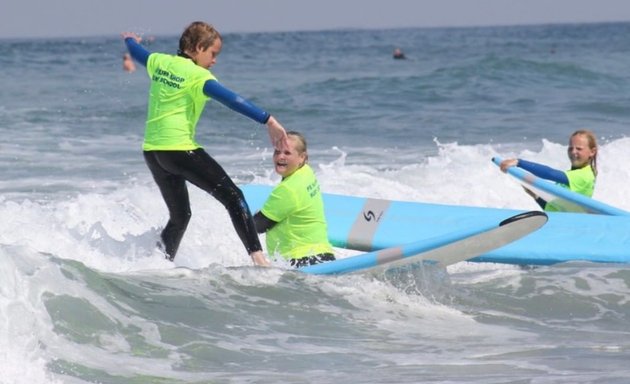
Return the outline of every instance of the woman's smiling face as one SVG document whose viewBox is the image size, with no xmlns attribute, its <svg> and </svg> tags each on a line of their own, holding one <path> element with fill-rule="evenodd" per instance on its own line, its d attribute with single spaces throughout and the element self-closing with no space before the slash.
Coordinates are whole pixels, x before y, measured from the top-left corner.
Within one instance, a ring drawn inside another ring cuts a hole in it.
<svg viewBox="0 0 630 384">
<path fill-rule="evenodd" d="M 288 138 L 288 146 L 274 150 L 273 159 L 275 170 L 278 174 L 285 178 L 291 175 L 305 163 L 306 157 L 306 153 L 302 151 L 299 139 L 297 137 L 289 135 Z"/>
</svg>

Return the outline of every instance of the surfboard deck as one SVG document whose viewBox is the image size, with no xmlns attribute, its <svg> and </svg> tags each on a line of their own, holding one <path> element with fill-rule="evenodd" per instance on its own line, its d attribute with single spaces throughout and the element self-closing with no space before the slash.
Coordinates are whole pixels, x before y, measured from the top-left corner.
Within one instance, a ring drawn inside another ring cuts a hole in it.
<svg viewBox="0 0 630 384">
<path fill-rule="evenodd" d="M 477 226 L 492 226 L 506 218 L 523 212 L 518 210 L 398 201 L 325 193 L 323 195 L 329 239 L 334 246 L 368 252 L 380 250 L 445 235 Z M 549 212 L 549 221 L 540 229 L 518 240 L 469 260 L 476 262 L 490 262 L 525 265 L 547 265 L 570 261 L 580 261 L 618 263 L 630 263 L 630 217 Z M 273 187 L 266 185 L 241 185 L 252 212 L 260 209 Z"/>
<path fill-rule="evenodd" d="M 429 262 L 445 267 L 449 265 L 475 257 L 525 236 L 538 229 L 547 222 L 547 215 L 539 211 L 530 211 L 510 217 L 495 225 L 476 226 L 462 230 L 396 247 L 361 254 L 342 259 L 301 268 L 301 272 L 312 274 L 343 274 L 387 269 L 406 264 L 422 262 Z"/>
<path fill-rule="evenodd" d="M 546 201 L 551 202 L 565 212 L 570 212 L 600 214 L 618 216 L 630 216 L 630 212 L 617 208 L 559 186 L 552 182 L 538 177 L 527 171 L 518 167 L 509 167 L 507 173 L 514 178 L 525 187 L 531 190 Z M 494 157 L 492 160 L 495 165 L 499 166 L 502 161 L 501 157 Z"/>
</svg>

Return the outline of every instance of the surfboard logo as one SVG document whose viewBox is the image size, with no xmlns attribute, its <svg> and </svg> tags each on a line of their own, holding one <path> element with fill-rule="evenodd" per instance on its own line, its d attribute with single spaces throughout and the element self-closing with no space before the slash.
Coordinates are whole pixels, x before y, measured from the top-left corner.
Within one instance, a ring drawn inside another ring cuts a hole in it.
<svg viewBox="0 0 630 384">
<path fill-rule="evenodd" d="M 371 210 L 367 210 L 369 211 L 364 211 L 363 214 L 364 219 L 369 222 L 373 220 L 375 220 L 375 222 L 378 222 L 382 216 L 383 212 L 382 210 L 378 215 L 378 216 Z"/>
</svg>

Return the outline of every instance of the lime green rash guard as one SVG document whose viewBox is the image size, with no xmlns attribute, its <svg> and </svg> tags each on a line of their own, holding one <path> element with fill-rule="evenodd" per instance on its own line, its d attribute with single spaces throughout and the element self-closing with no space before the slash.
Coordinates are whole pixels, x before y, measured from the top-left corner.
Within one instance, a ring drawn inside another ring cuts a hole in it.
<svg viewBox="0 0 630 384">
<path fill-rule="evenodd" d="M 589 197 L 592 197 L 595 185 L 595 175 L 591 166 L 588 165 L 581 168 L 564 171 L 569 181 L 569 185 L 559 184 L 560 186 L 567 187 L 572 191 Z M 544 210 L 552 212 L 557 211 L 566 211 L 560 206 L 556 206 L 552 200 L 545 205 Z"/>
<path fill-rule="evenodd" d="M 333 253 L 333 249 L 328 240 L 326 223 L 323 202 L 318 182 L 310 165 L 305 165 L 289 176 L 284 179 L 273 190 L 261 210 L 261 214 L 278 223 L 266 232 L 266 241 L 267 251 L 270 256 L 278 254 L 287 259 L 299 258 L 324 253 Z"/>
<path fill-rule="evenodd" d="M 143 150 L 147 151 L 158 150 L 193 150 L 201 147 L 195 140 L 196 125 L 209 98 L 203 92 L 204 83 L 208 80 L 217 80 L 212 73 L 196 64 L 189 59 L 177 56 L 158 53 L 153 53 L 148 57 L 147 66 L 147 71 L 151 81 Z"/>
</svg>

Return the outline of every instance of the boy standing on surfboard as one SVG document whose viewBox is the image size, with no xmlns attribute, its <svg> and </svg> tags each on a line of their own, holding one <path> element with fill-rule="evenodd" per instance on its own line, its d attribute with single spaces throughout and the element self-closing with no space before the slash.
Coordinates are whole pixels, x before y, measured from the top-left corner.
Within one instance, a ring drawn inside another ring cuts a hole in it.
<svg viewBox="0 0 630 384">
<path fill-rule="evenodd" d="M 215 64 L 222 47 L 222 38 L 215 28 L 204 22 L 192 22 L 180 37 L 178 55 L 148 52 L 140 43 L 140 37 L 134 33 L 124 32 L 122 36 L 132 57 L 146 68 L 151 81 L 143 150 L 145 160 L 169 210 L 169 221 L 160 235 L 166 258 L 173 261 L 191 216 L 189 197 L 186 183 L 190 182 L 212 195 L 227 209 L 235 229 L 255 265 L 269 265 L 268 260 L 264 257 L 253 219 L 242 192 L 223 169 L 195 140 L 196 125 L 209 98 L 213 98 L 232 109 L 262 124 L 266 124 L 272 144 L 277 148 L 285 146 L 287 139 L 285 130 L 273 116 L 223 86 L 209 70 Z"/>
</svg>

